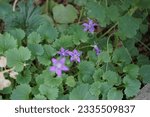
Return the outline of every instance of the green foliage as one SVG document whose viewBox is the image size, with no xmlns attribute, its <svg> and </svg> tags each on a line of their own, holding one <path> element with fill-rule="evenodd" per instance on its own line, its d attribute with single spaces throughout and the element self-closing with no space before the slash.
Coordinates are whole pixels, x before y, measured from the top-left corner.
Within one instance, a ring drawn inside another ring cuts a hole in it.
<svg viewBox="0 0 150 117">
<path fill-rule="evenodd" d="M 66 82 L 66 84 L 70 87 L 74 87 L 76 85 L 76 81 L 75 81 L 74 77 L 70 76 L 71 77 L 67 77 Z"/>
<path fill-rule="evenodd" d="M 71 5 L 64 6 L 62 5 L 56 5 L 53 9 L 53 13 L 55 21 L 58 23 L 73 23 L 74 21 L 77 17 L 77 10 Z"/>
<path fill-rule="evenodd" d="M 25 84 L 20 84 L 22 85 L 19 85 L 13 90 L 10 98 L 13 100 L 28 100 L 29 99 L 29 95 L 31 91 L 31 87 L 29 85 Z"/>
<path fill-rule="evenodd" d="M 41 56 L 38 56 L 38 60 L 41 64 L 45 65 L 49 65 L 51 63 L 50 59 L 51 57 L 56 55 L 56 50 L 52 47 L 49 45 L 45 45 L 43 46 L 44 52 Z"/>
<path fill-rule="evenodd" d="M 131 62 L 131 56 L 129 54 L 127 49 L 123 47 L 115 49 L 114 53 L 113 51 L 113 55 L 112 59 L 114 63 L 118 63 L 123 62 L 123 63 L 128 64 Z"/>
<path fill-rule="evenodd" d="M 17 43 L 13 36 L 12 36 L 8 33 L 3 34 L 5 35 L 0 35 L 0 54 L 3 54 L 8 50 L 15 48 L 17 45 Z"/>
<path fill-rule="evenodd" d="M 68 0 L 67 3 L 60 4 L 54 0 L 45 2 L 44 4 L 40 5 L 35 0 L 22 0 L 18 1 L 15 8 L 8 2 L 11 0 L 0 0 L 0 74 L 4 73 L 4 79 L 2 75 L 0 75 L 0 86 L 2 90 L 0 90 L 0 98 L 5 100 L 10 99 L 17 99 L 54 100 L 96 100 L 122 100 L 133 99 L 144 85 L 150 82 L 150 77 L 149 40 L 148 41 L 149 33 L 149 22 L 148 18 L 150 14 L 150 4 L 149 0 L 72 0 Z M 58 64 L 55 59 L 60 60 L 65 57 L 64 65 L 70 69 L 68 71 L 62 70 L 62 76 L 56 76 L 59 74 L 52 71 L 52 66 L 58 73 L 61 66 L 63 65 Z M 76 53 L 70 53 L 75 50 L 82 53 L 80 56 Z M 79 56 L 80 62 L 70 60 L 74 59 L 77 60 Z M 62 48 L 66 50 L 64 55 Z M 5 81 L 10 83 L 7 87 L 4 85 L 8 85 Z"/>
<path fill-rule="evenodd" d="M 44 23 L 44 24 L 40 26 L 37 30 L 37 32 L 41 35 L 42 39 L 46 39 L 47 41 L 51 43 L 52 42 L 57 39 L 58 35 L 58 33 L 56 29 L 49 23 Z"/>
<path fill-rule="evenodd" d="M 139 67 L 138 66 L 133 64 L 130 64 L 124 68 L 123 71 L 128 74 L 131 78 L 137 78 L 139 73 Z"/>
<path fill-rule="evenodd" d="M 132 97 L 136 95 L 137 95 L 138 91 L 139 92 L 141 85 L 140 81 L 136 79 L 134 79 L 127 75 L 127 77 L 126 75 L 123 79 L 123 83 L 125 84 L 125 88 L 124 93 L 125 93 L 127 97 Z"/>
<path fill-rule="evenodd" d="M 6 55 L 8 62 L 8 66 L 10 67 L 14 67 L 16 71 L 20 71 L 18 72 L 22 71 L 25 65 L 25 62 L 30 59 L 31 55 L 31 53 L 28 48 L 22 47 L 18 48 L 20 49 L 13 48 L 15 49 L 8 50 L 6 53 Z"/>
<path fill-rule="evenodd" d="M 72 100 L 93 100 L 97 99 L 97 97 L 91 94 L 89 90 L 90 90 L 90 85 L 86 84 L 81 84 L 79 85 L 70 92 L 69 99 Z"/>
<path fill-rule="evenodd" d="M 118 29 L 119 27 L 119 33 L 122 33 L 120 34 L 129 38 L 133 38 L 137 33 L 138 28 L 139 30 L 140 20 L 137 19 L 128 15 L 124 15 L 126 16 L 122 16 L 119 20 Z"/>
<path fill-rule="evenodd" d="M 139 70 L 141 76 L 142 76 L 144 84 L 145 83 L 150 83 L 150 65 L 144 65 L 140 68 L 140 72 Z"/>
<path fill-rule="evenodd" d="M 117 88 L 113 88 L 109 90 L 107 97 L 108 100 L 121 100 L 123 98 L 123 94 L 122 91 L 115 89 Z"/>
<path fill-rule="evenodd" d="M 105 22 L 106 18 L 106 14 L 105 7 L 101 5 L 96 3 L 97 2 L 89 2 L 87 5 L 88 12 L 87 13 L 90 18 L 97 19 L 97 20 L 101 26 L 104 26 L 102 27 L 106 26 L 106 20 Z"/>
<path fill-rule="evenodd" d="M 103 79 L 108 81 L 109 84 L 114 85 L 119 85 L 120 83 L 120 78 L 118 74 L 112 71 L 106 71 L 103 75 Z"/>
<path fill-rule="evenodd" d="M 83 82 L 90 83 L 93 81 L 92 75 L 93 75 L 95 70 L 94 63 L 93 62 L 83 61 L 79 64 L 78 68 L 79 70 L 79 76 L 82 80 Z"/>
<path fill-rule="evenodd" d="M 54 87 L 52 87 L 45 85 L 41 85 L 39 88 L 39 90 L 41 94 L 46 96 L 49 100 L 53 100 L 57 98 L 58 96 L 58 88 Z"/>
</svg>

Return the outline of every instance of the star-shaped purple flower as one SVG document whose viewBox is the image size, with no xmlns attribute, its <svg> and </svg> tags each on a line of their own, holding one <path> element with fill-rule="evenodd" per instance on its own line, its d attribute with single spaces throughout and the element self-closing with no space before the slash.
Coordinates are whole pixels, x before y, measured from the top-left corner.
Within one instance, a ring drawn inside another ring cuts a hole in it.
<svg viewBox="0 0 150 117">
<path fill-rule="evenodd" d="M 89 18 L 88 23 L 83 23 L 82 25 L 84 26 L 84 30 L 85 32 L 88 31 L 91 33 L 94 33 L 95 29 L 95 26 L 97 26 L 97 24 L 93 22 L 94 21 L 90 19 Z"/>
<path fill-rule="evenodd" d="M 80 62 L 80 56 L 82 54 L 75 49 L 71 52 L 69 52 L 70 57 L 71 56 L 70 60 L 71 62 L 75 61 Z"/>
<path fill-rule="evenodd" d="M 97 56 L 98 55 L 99 55 L 101 51 L 100 50 L 97 45 L 95 45 L 93 46 Z"/>
<path fill-rule="evenodd" d="M 62 76 L 62 71 L 67 71 L 70 69 L 68 67 L 64 65 L 65 63 L 65 58 L 62 58 L 58 60 L 54 58 L 52 58 L 53 66 L 50 67 L 50 71 L 52 72 L 56 72 L 57 76 L 60 77 Z"/>
<path fill-rule="evenodd" d="M 58 54 L 62 57 L 69 56 L 69 50 L 65 50 L 64 48 L 61 48 L 59 52 L 58 50 Z"/>
</svg>

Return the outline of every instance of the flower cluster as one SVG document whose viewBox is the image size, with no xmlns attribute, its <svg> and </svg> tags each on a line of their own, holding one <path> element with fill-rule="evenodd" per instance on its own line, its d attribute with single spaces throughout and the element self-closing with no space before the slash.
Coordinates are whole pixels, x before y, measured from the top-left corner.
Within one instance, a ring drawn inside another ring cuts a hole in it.
<svg viewBox="0 0 150 117">
<path fill-rule="evenodd" d="M 75 49 L 72 51 L 66 50 L 63 48 L 62 47 L 58 53 L 59 54 L 61 58 L 57 60 L 58 59 L 52 58 L 52 60 L 53 66 L 50 67 L 50 71 L 53 72 L 55 72 L 59 78 L 60 77 L 62 76 L 62 71 L 67 71 L 70 69 L 66 66 L 65 65 L 66 58 L 64 57 L 70 56 L 70 61 L 73 62 L 80 62 L 80 60 L 81 52 L 79 52 Z"/>
<path fill-rule="evenodd" d="M 14 68 L 10 69 L 6 69 L 7 64 L 7 60 L 6 57 L 2 56 L 0 58 L 0 68 L 5 68 L 5 70 L 4 71 L 0 71 L 0 90 L 4 90 L 3 89 L 10 86 L 11 84 L 10 80 L 6 79 L 5 78 L 4 74 L 7 73 L 9 73 L 9 76 L 14 79 L 16 79 L 16 77 L 18 74 L 18 73 L 14 71 Z"/>
<path fill-rule="evenodd" d="M 66 50 L 63 48 L 61 48 L 60 51 L 56 52 L 60 55 L 61 58 L 57 60 L 58 59 L 52 58 L 53 67 L 52 65 L 49 70 L 51 71 L 49 72 L 55 72 L 59 78 L 60 77 L 62 76 L 62 71 L 67 71 L 70 69 L 66 66 L 65 65 L 66 57 L 70 56 L 70 61 L 72 62 L 76 62 L 80 63 L 80 57 L 82 53 L 77 51 L 75 48 L 73 51 Z M 92 21 L 94 20 L 88 19 L 88 23 L 84 23 L 82 24 L 84 27 L 84 31 L 87 31 L 91 33 L 94 33 L 95 29 L 95 25 L 96 26 L 98 25 Z M 100 50 L 96 44 L 93 46 L 93 47 L 96 53 L 96 55 L 99 55 L 100 54 Z"/>
</svg>

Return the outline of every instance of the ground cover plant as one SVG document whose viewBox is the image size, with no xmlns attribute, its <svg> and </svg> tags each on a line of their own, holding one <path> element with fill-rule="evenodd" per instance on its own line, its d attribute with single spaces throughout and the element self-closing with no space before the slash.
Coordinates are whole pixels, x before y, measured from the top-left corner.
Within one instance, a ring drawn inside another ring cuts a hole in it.
<svg viewBox="0 0 150 117">
<path fill-rule="evenodd" d="M 144 85 L 150 82 L 150 32 L 149 28 L 150 24 L 150 19 L 149 15 L 150 11 L 150 0 L 0 0 L 0 80 L 0 98 L 4 100 L 9 99 L 13 100 L 20 99 L 24 100 L 28 99 L 41 100 L 102 100 L 122 100 L 133 99 Z"/>
</svg>

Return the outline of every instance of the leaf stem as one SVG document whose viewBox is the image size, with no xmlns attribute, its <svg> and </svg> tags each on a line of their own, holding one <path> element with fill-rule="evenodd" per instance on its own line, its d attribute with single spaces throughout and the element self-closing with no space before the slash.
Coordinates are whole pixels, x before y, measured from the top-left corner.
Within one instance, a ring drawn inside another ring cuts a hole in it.
<svg viewBox="0 0 150 117">
<path fill-rule="evenodd" d="M 84 8 L 82 7 L 81 11 L 80 12 L 79 19 L 78 17 L 78 22 L 79 24 L 82 17 Z"/>
<path fill-rule="evenodd" d="M 138 40 L 138 42 L 142 44 L 146 49 L 150 51 L 150 49 L 147 45 L 142 42 L 143 41 Z"/>
<path fill-rule="evenodd" d="M 105 36 L 115 28 L 118 24 L 118 22 L 116 23 L 108 30 L 100 37 L 103 38 Z"/>
</svg>

